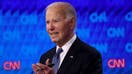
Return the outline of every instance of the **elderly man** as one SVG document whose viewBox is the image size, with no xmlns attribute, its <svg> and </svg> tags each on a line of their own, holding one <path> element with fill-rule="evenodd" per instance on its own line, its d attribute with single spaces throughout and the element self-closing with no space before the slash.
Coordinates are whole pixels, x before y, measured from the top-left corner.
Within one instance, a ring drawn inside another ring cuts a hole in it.
<svg viewBox="0 0 132 74">
<path fill-rule="evenodd" d="M 42 55 L 40 59 L 40 63 L 34 64 L 32 65 L 33 69 L 36 74 L 102 74 L 102 59 L 100 54 L 97 50 L 81 41 L 77 36 L 74 31 L 75 30 L 76 22 L 76 12 L 74 8 L 69 3 L 63 2 L 55 2 L 51 4 L 46 8 L 46 29 L 51 39 L 51 40 L 57 45 L 51 49 L 46 53 Z"/>
</svg>

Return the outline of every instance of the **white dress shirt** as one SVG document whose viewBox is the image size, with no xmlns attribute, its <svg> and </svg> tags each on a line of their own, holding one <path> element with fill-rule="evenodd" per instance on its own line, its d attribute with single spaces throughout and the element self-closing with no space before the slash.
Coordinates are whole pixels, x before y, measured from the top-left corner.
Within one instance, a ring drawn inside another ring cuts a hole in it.
<svg viewBox="0 0 132 74">
<path fill-rule="evenodd" d="M 62 63 L 62 62 L 64 59 L 68 51 L 73 43 L 76 39 L 77 37 L 75 33 L 74 36 L 65 44 L 61 47 L 63 50 L 63 51 L 60 55 L 60 61 L 59 68 L 60 66 Z M 56 52 L 58 48 L 61 48 L 58 46 L 57 45 Z"/>
</svg>

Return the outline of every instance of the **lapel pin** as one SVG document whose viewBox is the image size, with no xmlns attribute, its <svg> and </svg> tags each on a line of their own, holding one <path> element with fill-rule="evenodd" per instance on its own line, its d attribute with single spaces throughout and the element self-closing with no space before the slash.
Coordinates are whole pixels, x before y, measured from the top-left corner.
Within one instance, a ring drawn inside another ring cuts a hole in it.
<svg viewBox="0 0 132 74">
<path fill-rule="evenodd" d="M 73 59 L 73 56 L 70 56 L 71 59 Z"/>
</svg>

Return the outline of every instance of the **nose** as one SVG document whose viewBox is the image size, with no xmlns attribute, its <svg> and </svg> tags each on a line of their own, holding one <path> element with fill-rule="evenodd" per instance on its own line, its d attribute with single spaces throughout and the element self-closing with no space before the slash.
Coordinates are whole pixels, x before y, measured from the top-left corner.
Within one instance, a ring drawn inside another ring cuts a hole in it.
<svg viewBox="0 0 132 74">
<path fill-rule="evenodd" d="M 54 24 L 51 22 L 52 23 L 48 24 L 48 29 L 51 31 L 53 31 L 55 28 Z"/>
</svg>

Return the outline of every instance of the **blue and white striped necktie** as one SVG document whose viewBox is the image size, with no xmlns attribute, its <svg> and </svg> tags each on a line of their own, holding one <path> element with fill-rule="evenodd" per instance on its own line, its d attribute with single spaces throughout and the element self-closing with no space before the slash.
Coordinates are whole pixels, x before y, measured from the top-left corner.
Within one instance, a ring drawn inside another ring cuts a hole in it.
<svg viewBox="0 0 132 74">
<path fill-rule="evenodd" d="M 60 58 L 60 53 L 63 52 L 62 48 L 58 48 L 58 49 L 56 53 L 53 58 L 52 63 L 55 64 L 53 68 L 54 68 L 54 70 L 55 74 L 57 74 L 58 68 L 59 70 Z"/>
</svg>

